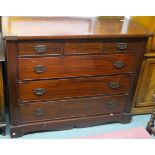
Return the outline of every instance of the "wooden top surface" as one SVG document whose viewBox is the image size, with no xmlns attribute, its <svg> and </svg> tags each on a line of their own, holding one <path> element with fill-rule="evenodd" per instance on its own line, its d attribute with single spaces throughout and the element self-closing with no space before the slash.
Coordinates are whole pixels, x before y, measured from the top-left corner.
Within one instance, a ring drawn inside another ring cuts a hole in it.
<svg viewBox="0 0 155 155">
<path fill-rule="evenodd" d="M 147 37 L 152 36 L 152 33 L 147 31 L 147 30 L 133 22 L 125 18 L 125 19 L 93 17 L 2 17 L 2 30 L 3 36 L 4 38 L 9 40 L 16 39 L 25 39 L 23 40 L 32 39 L 49 39 L 70 38 L 100 38 L 121 37 Z"/>
</svg>

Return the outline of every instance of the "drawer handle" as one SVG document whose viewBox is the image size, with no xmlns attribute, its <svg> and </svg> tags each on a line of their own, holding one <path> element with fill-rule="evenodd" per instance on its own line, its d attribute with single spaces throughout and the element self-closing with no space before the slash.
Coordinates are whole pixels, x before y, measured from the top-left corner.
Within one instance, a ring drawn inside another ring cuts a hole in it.
<svg viewBox="0 0 155 155">
<path fill-rule="evenodd" d="M 37 109 L 35 110 L 34 111 L 34 115 L 38 117 L 44 115 L 45 111 L 44 109 Z"/>
<path fill-rule="evenodd" d="M 35 72 L 38 73 L 42 73 L 46 70 L 46 66 L 35 66 L 34 69 Z"/>
<path fill-rule="evenodd" d="M 109 109 L 112 109 L 116 107 L 116 103 L 113 101 L 108 102 L 106 103 L 106 107 Z"/>
<path fill-rule="evenodd" d="M 124 50 L 129 46 L 125 43 L 117 43 L 117 48 L 120 50 Z"/>
<path fill-rule="evenodd" d="M 119 82 L 110 82 L 109 85 L 110 88 L 115 89 L 119 88 L 120 84 Z"/>
<path fill-rule="evenodd" d="M 117 62 L 113 62 L 113 66 L 118 69 L 123 68 L 125 64 L 123 61 L 115 61 Z"/>
<path fill-rule="evenodd" d="M 35 88 L 33 91 L 35 95 L 41 96 L 45 94 L 45 89 L 43 88 Z"/>
<path fill-rule="evenodd" d="M 46 50 L 47 50 L 45 45 L 37 45 L 34 47 L 34 51 L 38 54 L 44 54 L 42 53 L 46 52 Z"/>
</svg>

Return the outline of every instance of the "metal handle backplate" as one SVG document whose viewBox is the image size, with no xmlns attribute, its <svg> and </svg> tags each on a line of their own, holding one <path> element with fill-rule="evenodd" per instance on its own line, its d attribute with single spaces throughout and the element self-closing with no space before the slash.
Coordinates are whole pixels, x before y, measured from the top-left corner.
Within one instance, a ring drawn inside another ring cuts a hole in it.
<svg viewBox="0 0 155 155">
<path fill-rule="evenodd" d="M 129 46 L 125 43 L 117 43 L 116 47 L 118 47 L 116 48 L 120 50 L 124 50 Z"/>
<path fill-rule="evenodd" d="M 33 88 L 33 93 L 36 95 L 40 96 L 45 94 L 45 89 L 43 88 L 35 88 L 34 90 Z"/>
<path fill-rule="evenodd" d="M 46 52 L 47 50 L 45 45 L 37 45 L 34 47 L 34 51 L 38 54 L 42 54 Z"/>
<path fill-rule="evenodd" d="M 46 66 L 44 66 L 38 65 L 40 66 L 35 66 L 34 68 L 34 72 L 39 73 L 39 74 L 44 72 L 46 70 Z"/>
<path fill-rule="evenodd" d="M 106 107 L 109 109 L 112 109 L 116 107 L 116 103 L 113 101 L 108 102 L 106 103 Z"/>
<path fill-rule="evenodd" d="M 110 88 L 114 89 L 119 88 L 120 84 L 119 82 L 110 82 L 109 85 Z"/>
<path fill-rule="evenodd" d="M 34 111 L 34 115 L 38 117 L 44 115 L 45 111 L 44 109 L 37 109 L 35 110 Z"/>
<path fill-rule="evenodd" d="M 123 61 L 115 61 L 114 63 L 113 61 L 113 66 L 118 69 L 123 68 L 125 64 Z"/>
</svg>

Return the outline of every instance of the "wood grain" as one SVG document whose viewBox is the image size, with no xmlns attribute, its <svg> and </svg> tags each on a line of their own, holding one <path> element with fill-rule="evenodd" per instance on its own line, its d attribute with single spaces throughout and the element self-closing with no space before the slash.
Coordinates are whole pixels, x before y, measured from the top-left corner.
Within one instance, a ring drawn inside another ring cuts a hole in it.
<svg viewBox="0 0 155 155">
<path fill-rule="evenodd" d="M 82 54 L 87 53 L 101 53 L 103 48 L 103 43 L 101 42 L 94 42 L 90 41 L 84 42 L 80 41 L 82 42 L 66 42 L 64 45 L 64 52 L 65 54 L 76 53 L 84 53 Z"/>
<path fill-rule="evenodd" d="M 139 78 L 139 82 L 138 86 L 134 99 L 134 107 L 136 108 L 141 107 L 152 106 L 154 103 L 152 99 L 152 95 L 155 91 L 155 79 L 154 81 L 155 73 L 155 60 L 153 59 L 147 59 L 146 61 L 145 59 L 143 66 L 144 66 L 142 71 L 141 72 L 141 77 Z"/>
<path fill-rule="evenodd" d="M 2 17 L 2 25 L 3 37 L 10 40 L 14 39 L 23 40 L 30 40 L 34 39 L 38 40 L 57 39 L 66 39 L 73 38 L 71 39 L 84 38 L 88 39 L 91 38 L 127 38 L 140 37 L 138 38 L 152 36 L 152 33 L 151 33 L 146 29 L 129 20 L 125 18 L 124 20 L 114 19 L 107 19 L 95 17 Z"/>
<path fill-rule="evenodd" d="M 10 129 L 10 134 L 12 138 L 14 138 L 22 136 L 26 133 L 28 133 L 36 131 L 47 131 L 51 130 L 54 131 L 59 130 L 63 130 L 75 128 L 88 127 L 96 125 L 101 125 L 110 122 L 121 122 L 121 124 L 124 120 L 123 115 L 125 114 L 119 113 L 118 114 L 108 115 L 102 115 L 92 116 L 80 117 L 65 119 L 56 120 L 44 121 L 28 123 L 24 123 L 19 126 L 11 126 Z M 131 120 L 131 117 L 130 118 Z"/>
<path fill-rule="evenodd" d="M 153 107 L 152 95 L 154 92 L 155 85 L 154 74 L 155 68 L 154 64 L 155 60 L 155 38 L 154 36 L 150 38 L 149 39 L 145 53 L 144 58 L 143 65 L 141 69 L 141 74 L 140 72 L 139 81 L 136 90 L 135 96 L 134 98 L 132 112 L 135 114 L 141 114 L 150 113 L 153 111 L 151 110 Z M 155 17 L 153 16 L 133 16 L 132 15 L 131 20 L 146 28 L 150 31 L 155 32 Z"/>
<path fill-rule="evenodd" d="M 50 100 L 58 98 L 60 99 L 67 98 L 86 96 L 91 96 L 112 94 L 121 93 L 128 93 L 130 89 L 130 86 L 132 82 L 132 76 L 130 75 L 117 75 L 115 76 L 101 76 L 97 77 L 77 78 L 66 79 L 52 80 L 37 81 L 29 82 L 24 82 L 19 84 L 19 99 L 22 101 L 41 100 Z M 39 96 L 34 94 L 33 91 L 37 88 L 43 88 L 45 89 L 45 93 L 43 95 Z M 114 89 L 110 88 L 109 85 L 112 82 L 118 82 L 120 86 L 118 88 Z"/>
<path fill-rule="evenodd" d="M 14 41 L 6 41 L 7 46 L 6 47 L 7 52 L 6 53 L 7 70 L 7 81 L 8 79 L 7 88 L 9 96 L 10 115 L 11 119 L 11 124 L 14 125 L 19 125 L 20 120 L 19 111 L 18 94 L 18 93 L 17 72 L 18 68 L 17 67 L 17 60 L 16 62 L 17 54 L 17 43 Z"/>
<path fill-rule="evenodd" d="M 18 63 L 19 73 L 18 71 L 19 76 L 19 80 L 37 79 L 56 78 L 68 77 L 85 76 L 102 75 L 115 74 L 132 73 L 135 71 L 137 60 L 138 62 L 139 55 L 135 53 L 133 54 L 116 54 L 110 55 L 112 54 L 102 55 L 91 55 L 73 56 L 55 57 L 51 57 L 31 58 L 22 58 L 18 59 Z M 33 69 L 37 66 L 43 66 L 45 67 L 44 72 L 40 73 L 36 73 Z M 121 68 L 116 68 L 113 64 L 120 61 L 125 65 Z"/>
<path fill-rule="evenodd" d="M 155 16 L 131 16 L 131 20 L 141 25 L 146 28 L 150 31 L 154 33 L 155 33 Z M 149 39 L 146 52 L 150 52 L 153 51 L 151 52 L 155 51 L 155 36 L 154 36 Z"/>
<path fill-rule="evenodd" d="M 143 48 L 143 42 L 139 41 L 138 42 L 138 38 L 137 41 L 133 42 L 132 41 L 134 40 L 129 40 L 128 42 L 124 40 L 123 42 L 123 40 L 116 42 L 118 41 L 108 42 L 109 43 L 104 42 L 103 45 L 103 52 L 109 52 L 107 53 L 114 52 L 121 52 L 119 51 L 128 52 L 132 52 L 134 51 L 141 52 Z M 127 48 L 123 49 L 125 50 L 121 50 L 116 46 L 120 43 L 123 43 L 127 45 Z"/>
<path fill-rule="evenodd" d="M 59 119 L 70 118 L 74 117 L 91 116 L 102 114 L 107 115 L 105 114 L 110 114 L 123 112 L 128 101 L 127 98 L 127 96 L 104 96 L 106 97 L 100 96 L 102 97 L 83 98 L 75 99 L 61 100 L 46 102 L 42 102 L 28 103 L 20 105 L 20 109 L 21 119 L 22 123 L 38 121 L 50 120 Z M 37 109 L 41 109 L 45 111 L 44 112 L 42 115 L 38 116 L 35 115 L 35 113 Z M 117 105 L 113 108 L 109 108 L 107 104 L 108 103 L 110 103 L 111 102 Z"/>
<path fill-rule="evenodd" d="M 18 45 L 18 54 L 19 56 L 30 55 L 34 56 L 51 55 L 61 55 L 63 52 L 63 43 L 60 42 L 62 41 L 56 42 L 41 42 L 37 41 L 39 42 L 20 42 Z M 46 47 L 46 51 L 41 54 L 39 54 L 36 52 L 35 51 L 35 47 L 39 45 L 42 45 Z"/>
</svg>

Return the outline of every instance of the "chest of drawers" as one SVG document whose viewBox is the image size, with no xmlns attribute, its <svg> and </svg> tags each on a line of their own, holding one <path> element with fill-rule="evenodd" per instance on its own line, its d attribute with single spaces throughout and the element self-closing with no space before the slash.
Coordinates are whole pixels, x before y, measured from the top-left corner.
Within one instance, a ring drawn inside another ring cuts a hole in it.
<svg viewBox="0 0 155 155">
<path fill-rule="evenodd" d="M 35 17 L 5 17 L 3 20 L 3 33 L 5 41 L 7 63 L 8 85 L 10 107 L 11 129 L 11 137 L 18 137 L 30 132 L 37 131 L 58 130 L 67 129 L 75 127 L 83 127 L 102 124 L 108 122 L 117 122 L 128 123 L 131 119 L 131 115 L 130 111 L 141 64 L 147 41 L 152 34 L 135 24 L 130 22 L 126 19 L 122 21 L 119 20 L 91 18 L 55 17 L 33 18 Z M 13 27 L 6 27 L 7 24 Z M 126 31 L 124 32 L 125 27 Z"/>
</svg>

